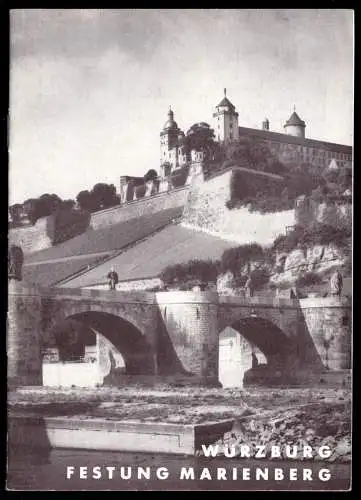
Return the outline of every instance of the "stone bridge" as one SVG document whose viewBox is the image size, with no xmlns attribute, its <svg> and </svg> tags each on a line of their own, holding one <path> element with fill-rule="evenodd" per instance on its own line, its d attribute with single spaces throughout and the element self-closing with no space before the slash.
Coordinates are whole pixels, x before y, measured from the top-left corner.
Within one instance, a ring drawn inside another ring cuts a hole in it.
<svg viewBox="0 0 361 500">
<path fill-rule="evenodd" d="M 243 337 L 263 352 L 269 366 L 284 373 L 317 372 L 324 370 L 326 364 L 332 370 L 347 370 L 351 368 L 351 302 L 345 297 L 294 299 L 276 298 L 267 300 L 258 297 L 246 298 L 219 295 L 214 292 L 126 292 L 57 288 L 45 289 L 33 288 L 16 281 L 9 281 L 9 295 L 7 336 L 8 374 L 9 383 L 24 385 L 42 385 L 42 347 L 54 345 L 54 328 L 66 319 L 72 318 L 80 321 L 108 339 L 123 356 L 127 374 L 190 379 L 199 383 L 218 384 L 219 335 L 228 325 L 240 332 Z"/>
</svg>

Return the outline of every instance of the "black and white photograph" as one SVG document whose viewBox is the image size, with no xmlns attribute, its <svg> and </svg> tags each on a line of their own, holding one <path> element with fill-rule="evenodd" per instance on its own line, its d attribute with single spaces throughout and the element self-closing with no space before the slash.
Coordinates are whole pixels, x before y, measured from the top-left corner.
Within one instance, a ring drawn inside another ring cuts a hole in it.
<svg viewBox="0 0 361 500">
<path fill-rule="evenodd" d="M 8 214 L 8 295 L 6 334 L 7 376 L 7 491 L 352 491 L 353 285 L 354 13 L 353 9 L 27 9 L 9 9 Z"/>
</svg>

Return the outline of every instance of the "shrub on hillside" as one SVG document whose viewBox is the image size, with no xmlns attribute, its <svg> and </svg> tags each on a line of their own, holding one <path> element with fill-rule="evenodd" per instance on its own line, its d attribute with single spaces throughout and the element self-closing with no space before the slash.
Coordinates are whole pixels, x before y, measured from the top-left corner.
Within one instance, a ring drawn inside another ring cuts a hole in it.
<svg viewBox="0 0 361 500">
<path fill-rule="evenodd" d="M 286 235 L 281 235 L 277 237 L 272 246 L 273 251 L 284 252 L 289 252 L 298 247 L 309 247 L 315 245 L 327 245 L 331 243 L 343 248 L 349 244 L 349 239 L 351 236 L 351 229 L 339 228 L 317 222 L 305 227 L 299 225 L 295 226 L 293 230 Z"/>
<path fill-rule="evenodd" d="M 264 268 L 260 268 L 262 269 L 254 269 L 251 273 L 251 279 L 253 287 L 256 291 L 262 288 L 269 282 L 270 278 L 269 272 Z"/>
<path fill-rule="evenodd" d="M 300 287 L 300 288 L 308 286 L 315 285 L 319 284 L 323 282 L 322 278 L 317 274 L 313 272 L 307 272 L 299 277 L 296 281 L 296 286 Z"/>
<path fill-rule="evenodd" d="M 86 211 L 80 211 L 64 209 L 61 209 L 48 217 L 47 222 L 46 233 L 53 245 L 58 244 L 85 232 L 89 225 L 91 216 L 90 212 Z"/>
<path fill-rule="evenodd" d="M 255 243 L 252 243 L 225 250 L 222 256 L 221 261 L 221 272 L 224 273 L 230 270 L 234 275 L 239 274 L 244 265 L 253 260 L 259 260 L 264 258 L 264 253 L 263 248 L 259 245 Z"/>
<path fill-rule="evenodd" d="M 190 260 L 189 262 L 168 266 L 162 270 L 160 277 L 165 285 L 172 285 L 176 283 L 184 283 L 193 280 L 198 280 L 202 282 L 216 282 L 219 269 L 219 264 L 217 261 L 205 260 Z"/>
</svg>

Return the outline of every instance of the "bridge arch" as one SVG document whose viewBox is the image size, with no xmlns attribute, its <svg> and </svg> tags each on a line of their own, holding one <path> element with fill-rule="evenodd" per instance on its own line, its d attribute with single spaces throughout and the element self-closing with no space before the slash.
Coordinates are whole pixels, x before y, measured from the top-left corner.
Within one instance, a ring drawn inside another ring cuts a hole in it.
<svg viewBox="0 0 361 500">
<path fill-rule="evenodd" d="M 266 376 L 285 373 L 297 362 L 296 352 L 298 347 L 293 338 L 288 335 L 276 324 L 268 319 L 255 315 L 253 316 L 243 316 L 231 322 L 219 332 L 219 376 L 221 384 L 231 386 L 243 386 L 246 374 L 248 380 L 250 372 L 254 376 Z"/>
<path fill-rule="evenodd" d="M 147 336 L 132 322 L 114 313 L 114 309 L 86 305 L 81 304 L 76 307 L 60 308 L 48 327 L 48 334 L 55 344 L 63 345 L 68 343 L 73 344 L 76 351 L 84 353 L 85 337 L 93 337 L 97 348 L 99 368 L 103 371 L 105 366 L 109 365 L 108 371 L 104 375 L 114 375 L 118 370 L 119 358 L 124 359 L 125 370 L 121 371 L 131 375 L 149 375 L 155 373 L 155 357 L 152 344 Z M 73 322 L 83 325 L 80 336 L 75 335 L 76 339 L 68 338 L 67 326 Z M 84 337 L 84 331 L 88 332 Z"/>
<path fill-rule="evenodd" d="M 116 304 L 104 302 L 67 301 L 60 304 L 56 314 L 61 316 L 63 318 L 90 313 L 105 313 L 114 317 L 117 317 L 133 325 L 142 335 L 146 335 L 147 331 L 144 321 L 141 321 L 142 316 L 145 314 L 141 304 Z"/>
</svg>

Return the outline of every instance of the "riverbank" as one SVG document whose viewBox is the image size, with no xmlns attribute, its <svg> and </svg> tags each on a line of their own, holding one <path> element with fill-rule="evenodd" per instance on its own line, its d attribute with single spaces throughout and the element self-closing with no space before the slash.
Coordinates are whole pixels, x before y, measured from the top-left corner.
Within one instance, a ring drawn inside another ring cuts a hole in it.
<svg viewBox="0 0 361 500">
<path fill-rule="evenodd" d="M 259 414 L 263 412 L 273 412 L 287 408 L 311 404 L 326 405 L 339 403 L 347 405 L 351 405 L 351 391 L 346 389 L 318 388 L 276 388 L 232 389 L 193 387 L 174 388 L 170 386 L 162 385 L 152 388 L 133 385 L 128 387 L 74 388 L 67 389 L 40 387 L 22 387 L 8 392 L 8 411 L 28 410 L 46 416 L 76 416 L 80 418 L 103 418 L 121 420 L 134 420 L 146 422 L 188 423 L 197 424 L 220 419 L 236 418 Z"/>
<path fill-rule="evenodd" d="M 253 457 L 256 445 L 265 446 L 268 455 L 272 446 L 293 445 L 299 447 L 310 446 L 314 448 L 321 446 L 329 446 L 333 451 L 328 461 L 339 461 L 347 463 L 351 460 L 351 402 L 350 391 L 343 389 L 281 389 L 274 390 L 257 388 L 246 390 L 241 389 L 181 388 L 162 386 L 150 389 L 134 386 L 124 388 L 72 389 L 59 389 L 40 387 L 25 387 L 9 392 L 8 399 L 9 415 L 34 415 L 81 421 L 100 419 L 110 422 L 137 422 L 145 424 L 164 424 L 195 425 L 213 423 L 228 419 L 234 420 L 234 427 L 214 444 L 235 446 L 237 457 L 241 445 L 249 445 Z"/>
</svg>

